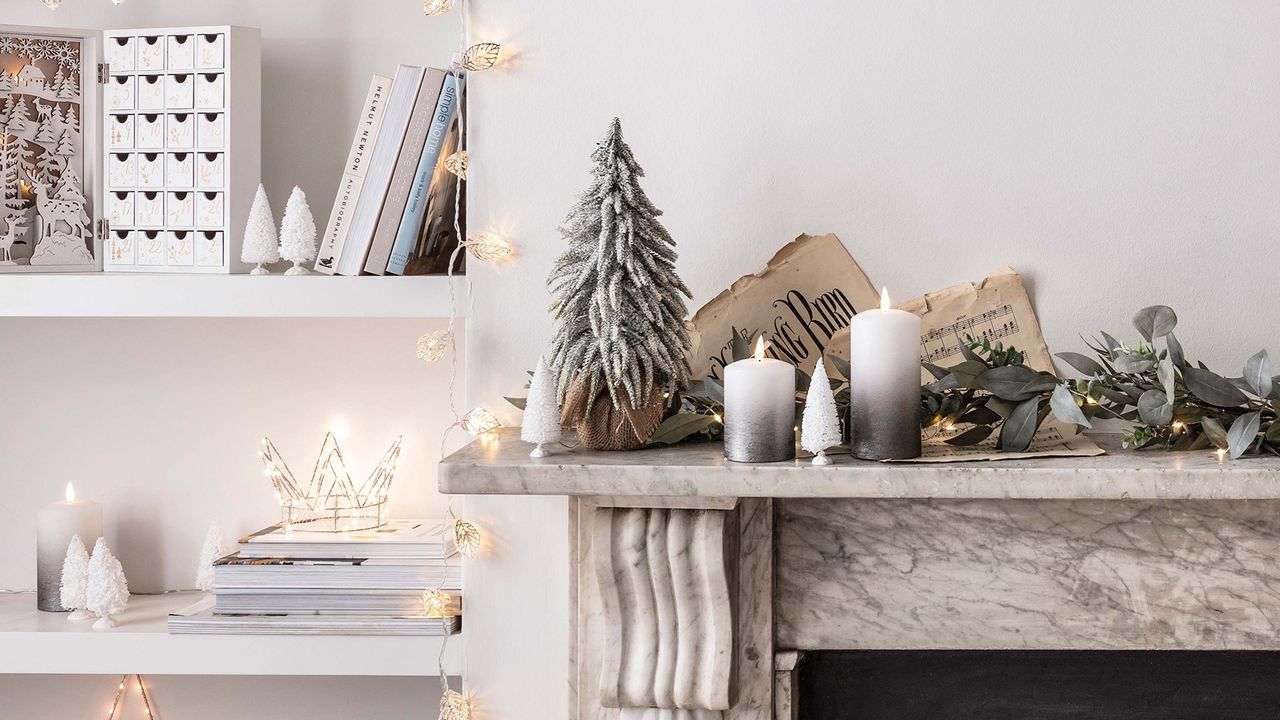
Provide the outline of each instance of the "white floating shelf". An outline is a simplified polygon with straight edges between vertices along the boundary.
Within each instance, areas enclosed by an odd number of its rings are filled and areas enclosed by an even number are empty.
[[[450,280],[442,276],[374,276],[352,277],[311,275],[304,276],[194,275],[96,273],[88,274],[30,274],[0,276],[0,317],[187,317],[444,318],[450,315]],[[460,315],[464,316],[468,306],[466,278],[456,276],[452,282]]]
[[[185,592],[160,595],[134,595],[117,628],[107,631],[93,631],[89,622],[70,622],[63,613],[44,613],[36,610],[34,593],[0,594],[0,674],[121,674],[130,673],[179,675],[434,676],[443,638],[412,636],[343,636],[170,635],[167,631],[167,615],[200,599],[201,593]],[[443,664],[450,675],[462,674],[462,635],[450,636]]]

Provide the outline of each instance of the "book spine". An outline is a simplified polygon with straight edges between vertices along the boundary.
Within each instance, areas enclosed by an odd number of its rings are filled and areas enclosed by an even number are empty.
[[[315,267],[316,272],[333,275],[349,228],[349,223],[362,187],[365,173],[381,124],[384,110],[393,82],[390,78],[374,75],[359,121],[325,233],[322,237]]]
[[[424,78],[415,103],[409,126],[397,160],[364,266],[364,272],[380,275],[385,273],[387,263],[415,176],[415,172],[422,154],[438,103],[445,74],[442,70],[430,69]]]
[[[457,111],[460,87],[458,81],[462,77],[451,73],[445,80],[423,152],[419,161],[413,187],[396,235],[386,270],[388,274],[403,274],[417,244],[417,240],[423,223],[432,180],[441,149]],[[448,174],[443,180],[448,181],[454,178]]]

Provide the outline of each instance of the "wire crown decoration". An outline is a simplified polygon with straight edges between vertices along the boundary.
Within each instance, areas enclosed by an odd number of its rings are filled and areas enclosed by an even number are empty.
[[[304,486],[298,482],[270,438],[264,437],[259,455],[265,467],[265,473],[273,484],[282,514],[284,528],[334,533],[370,530],[386,525],[389,494],[401,451],[402,435],[397,437],[363,483],[358,485],[352,480],[337,440],[332,432],[327,432],[309,482]]]

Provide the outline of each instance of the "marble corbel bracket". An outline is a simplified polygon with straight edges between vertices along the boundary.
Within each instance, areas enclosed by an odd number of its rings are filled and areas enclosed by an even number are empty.
[[[768,718],[772,709],[771,537],[772,533],[772,501],[757,499],[646,497],[584,498],[581,534],[591,558],[579,580],[580,688],[584,696],[595,696],[597,711],[583,705],[580,717],[666,719]]]

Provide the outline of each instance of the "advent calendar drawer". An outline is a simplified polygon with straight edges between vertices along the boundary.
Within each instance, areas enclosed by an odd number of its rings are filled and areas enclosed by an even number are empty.
[[[140,110],[163,110],[165,106],[165,77],[161,75],[141,75],[136,78],[137,92],[136,108]]]
[[[134,116],[130,114],[116,114],[108,116],[109,138],[109,144],[112,149],[132,149],[134,145]]]
[[[136,69],[139,72],[163,72],[165,68],[165,44],[163,36],[158,35],[154,36],[146,36],[136,39],[138,50]]]
[[[164,164],[164,153],[154,152],[156,153],[142,153],[135,156],[137,164],[137,186],[141,189],[161,189],[165,187]]]
[[[108,156],[108,187],[113,188],[126,188],[131,189],[136,186],[137,178],[137,172],[135,157],[132,153],[114,153]]]
[[[196,265],[204,267],[215,267],[223,265],[223,233],[219,231],[197,231],[194,233],[195,239],[195,259]]]
[[[142,230],[134,233],[136,249],[136,261],[138,265],[151,266],[161,266],[165,264],[166,234],[163,230]]]
[[[183,73],[184,74],[171,74],[167,76],[166,107],[170,109],[189,109],[193,107],[196,83],[192,75]]]
[[[106,199],[106,216],[111,227],[130,226],[134,224],[134,192],[108,192]]]
[[[168,126],[168,149],[190,149],[194,147],[195,141],[195,116],[190,113],[169,114],[167,122]]]
[[[126,73],[134,71],[136,62],[136,42],[135,37],[128,37],[108,38],[105,49],[105,59],[110,68],[111,72]]]
[[[166,225],[173,227],[192,227],[194,220],[194,206],[193,193],[189,191],[168,192],[165,203],[166,215]]]
[[[218,149],[223,147],[225,143],[224,122],[224,115],[220,113],[198,113],[197,118],[197,143],[200,148],[207,149]]]
[[[202,73],[196,76],[196,86],[195,93],[196,107],[202,109],[217,109],[222,108],[224,101],[224,76],[220,73]]]
[[[163,114],[140,114],[135,117],[135,147],[142,149],[162,149],[164,145],[164,131],[165,119]]]
[[[225,182],[225,155],[221,153],[213,153],[201,152],[197,158],[197,187],[211,189],[218,189],[223,187]]]
[[[134,235],[134,231],[128,230],[115,230],[110,233],[109,244],[108,263],[118,265],[131,265],[135,264],[136,253]]]
[[[168,231],[166,244],[167,252],[167,264],[173,266],[190,266],[194,264],[194,232],[186,230]]]
[[[108,110],[131,110],[135,108],[135,78],[131,76],[113,76],[108,79],[106,94],[106,102]]]
[[[196,193],[195,209],[196,217],[196,226],[202,228],[215,228],[223,226],[225,222],[224,207],[225,198],[223,192],[209,192],[201,191]]]
[[[196,41],[198,67],[202,69],[224,68],[224,54],[225,36],[219,32],[211,34],[200,34]]]
[[[188,34],[168,35],[167,54],[167,61],[166,66],[168,70],[189,70],[194,68],[195,52],[195,39],[193,35]]]
[[[171,188],[190,188],[194,186],[194,154],[189,152],[181,152],[177,153],[168,153],[166,167],[166,185]]]
[[[134,208],[134,225],[141,227],[154,227],[163,226],[165,221],[164,204],[164,192],[138,192],[135,197]]]

